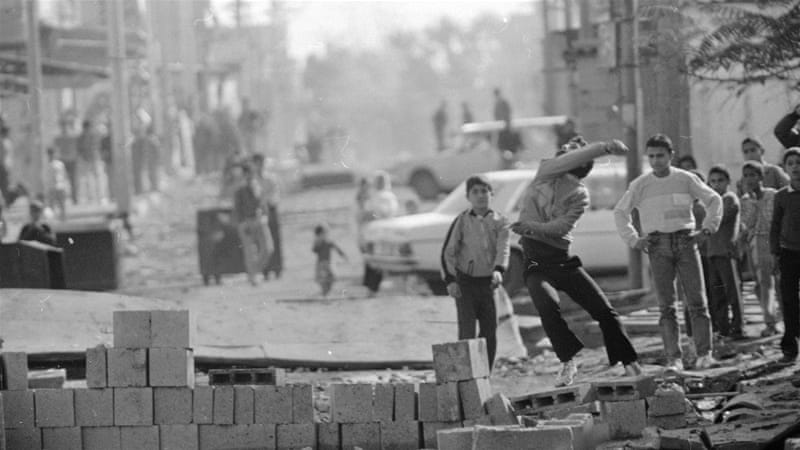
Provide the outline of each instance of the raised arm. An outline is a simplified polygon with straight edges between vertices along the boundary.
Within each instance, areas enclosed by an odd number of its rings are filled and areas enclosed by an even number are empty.
[[[775,126],[774,131],[775,136],[782,145],[786,148],[800,145],[800,135],[794,134],[791,130],[800,118],[800,104],[794,110],[782,118]]]
[[[581,166],[582,166],[598,157],[606,154],[625,155],[628,151],[627,146],[622,142],[618,140],[613,140],[606,142],[593,142],[580,149],[569,151],[554,158],[542,161],[535,177],[535,180],[542,180],[559,176]]]

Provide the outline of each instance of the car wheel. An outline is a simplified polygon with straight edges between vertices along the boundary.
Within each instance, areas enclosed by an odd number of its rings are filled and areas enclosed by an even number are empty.
[[[431,200],[436,199],[441,190],[435,178],[429,171],[423,170],[414,173],[410,179],[410,185],[421,199],[426,200]]]
[[[426,282],[431,291],[435,295],[448,295],[446,283],[440,279],[434,279],[426,279]]]
[[[522,253],[517,250],[512,250],[510,256],[509,267],[504,275],[503,280],[504,287],[510,297],[512,297],[525,287],[524,270],[524,261]]]

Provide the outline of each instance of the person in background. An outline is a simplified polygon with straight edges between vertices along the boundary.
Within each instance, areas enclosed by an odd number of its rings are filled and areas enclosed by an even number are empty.
[[[506,127],[511,128],[512,112],[509,102],[503,97],[499,88],[495,88],[493,91],[495,100],[493,111],[493,119],[499,121],[503,121]]]
[[[0,193],[6,205],[11,206],[16,200],[19,197],[28,195],[27,190],[21,181],[12,187],[12,172],[14,156],[14,148],[10,136],[10,129],[5,123],[4,119],[0,116]]]
[[[67,171],[64,163],[57,158],[56,151],[52,146],[47,149],[48,161],[48,165],[46,166],[45,189],[47,193],[47,205],[57,212],[61,221],[66,221],[66,202],[70,192],[70,188]]]
[[[695,172],[697,169],[697,164],[695,158],[691,155],[687,154],[678,158],[676,165],[679,168],[691,172]]]
[[[436,143],[436,147],[438,151],[444,150],[446,146],[445,135],[448,122],[447,107],[446,101],[442,100],[439,107],[436,110],[432,118],[434,127]]]
[[[234,194],[234,204],[233,213],[242,244],[248,280],[254,286],[258,284],[256,274],[261,273],[271,251],[271,239],[267,222],[267,216],[262,209],[263,199],[263,189],[257,178],[255,170],[251,164],[245,163],[242,168],[244,179],[243,184],[237,188]]]
[[[332,251],[334,250],[347,262],[347,257],[343,250],[334,242],[329,239],[329,235],[328,226],[321,224],[315,227],[314,234],[315,236],[312,251],[316,254],[317,258],[315,273],[315,279],[321,289],[321,293],[322,297],[327,297],[332,287],[335,277],[331,267]]]
[[[462,105],[462,124],[465,124],[474,122],[474,117],[472,113],[468,103],[466,102],[462,102],[461,107]]]
[[[789,177],[780,166],[768,163],[763,158],[765,151],[762,144],[754,138],[747,137],[743,140],[741,146],[743,155],[745,161],[756,161],[760,163],[764,169],[764,175],[763,186],[775,189],[777,190],[787,185],[789,181]],[[737,194],[740,198],[744,193],[742,187],[742,180],[737,181]]]
[[[376,220],[388,218],[397,215],[399,204],[397,197],[392,190],[390,175],[386,172],[382,171],[378,171],[374,179],[374,190],[370,196],[365,208],[369,216],[369,220]],[[363,284],[367,287],[369,296],[374,296],[379,289],[383,276],[381,271],[365,264],[365,271],[363,280]]]
[[[61,132],[54,140],[53,145],[57,150],[57,155],[65,167],[70,188],[71,197],[73,204],[78,204],[77,195],[77,163],[78,159],[77,150],[77,137],[73,131],[75,118],[71,114],[66,114],[59,122]]]
[[[35,241],[54,246],[56,245],[56,236],[49,225],[44,222],[43,218],[43,214],[45,207],[41,201],[37,200],[31,200],[29,204],[29,222],[24,225],[20,232],[18,239],[20,241]]]
[[[145,149],[145,163],[147,171],[147,176],[149,183],[149,190],[152,192],[156,192],[160,190],[160,177],[159,175],[161,159],[161,145],[153,124],[152,123],[146,127],[146,136],[148,143],[147,147]]]
[[[269,231],[272,241],[272,251],[266,263],[262,272],[266,281],[272,271],[277,279],[282,275],[282,243],[279,205],[280,201],[280,183],[276,174],[267,168],[265,164],[265,159],[263,153],[256,153],[252,155],[253,165],[257,178],[261,184],[263,190],[262,201],[263,199],[262,208],[267,213]]]
[[[774,129],[774,134],[778,141],[786,148],[796,147],[800,146],[800,103],[795,108],[782,118],[776,125]]]
[[[91,120],[84,120],[81,133],[78,137],[76,143],[76,148],[78,157],[77,166],[78,174],[79,200],[80,197],[91,202],[99,202],[101,197],[100,192],[100,182],[101,183],[99,170],[100,160],[100,139],[94,131]]]

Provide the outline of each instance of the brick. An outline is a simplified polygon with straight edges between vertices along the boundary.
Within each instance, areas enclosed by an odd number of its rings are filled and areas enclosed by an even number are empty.
[[[210,386],[197,386],[192,390],[193,394],[193,418],[192,422],[196,424],[213,424],[213,410],[214,388]]]
[[[254,388],[254,422],[258,424],[279,424],[292,423],[293,419],[293,411],[292,404],[293,390],[291,386],[281,386],[259,385]]]
[[[120,441],[122,450],[160,450],[159,435],[159,430],[158,426],[125,426],[120,428]]]
[[[42,448],[49,450],[82,450],[83,447],[80,427],[59,427],[57,428],[42,428]]]
[[[303,383],[291,385],[292,389],[292,422],[296,424],[305,424],[314,422],[313,389],[312,385]]]
[[[492,395],[492,389],[488,378],[479,378],[477,379],[458,382],[458,388],[462,411],[464,419],[474,419],[482,416],[486,414],[484,404]]]
[[[374,385],[373,410],[373,421],[378,422],[390,422],[393,420],[394,412],[394,388],[392,384],[386,383],[379,383]]]
[[[121,450],[120,429],[119,427],[82,427],[82,438],[84,450]]]
[[[373,420],[373,385],[369,384],[360,383],[358,384],[333,384],[331,392],[331,412],[332,421],[342,423],[365,423]]]
[[[702,430],[687,428],[686,429],[666,430],[659,431],[661,449],[678,450],[704,450],[707,448],[701,436]]]
[[[254,391],[252,387],[248,386],[234,386],[234,423],[238,425],[246,425],[254,423]]]
[[[411,383],[394,384],[394,421],[415,421],[417,418],[417,394],[415,390],[415,385]]]
[[[686,398],[683,390],[673,389],[662,389],[658,388],[653,396],[647,398],[647,414],[651,417],[670,416],[680,414],[685,414],[686,410]]]
[[[642,431],[646,426],[646,409],[644,400],[631,400],[629,401],[607,402],[601,402],[602,417],[609,425],[610,433],[612,439],[621,439],[641,436]]]
[[[200,449],[276,449],[275,425],[265,424],[252,424],[250,425],[199,425],[198,430]]]
[[[6,447],[10,450],[42,450],[42,437],[40,428],[28,427],[24,427],[22,428],[5,429]]]
[[[460,409],[459,388],[457,382],[450,382],[437,385],[437,405],[438,421],[443,422],[450,422],[463,420],[462,414]]]
[[[489,377],[490,373],[488,361],[488,353],[485,338],[461,340],[456,342],[432,345],[434,369],[437,383],[467,380],[475,378]]]
[[[158,348],[162,347],[169,348],[178,348],[191,349],[195,347],[196,324],[196,317],[191,311],[185,310],[179,310],[175,311],[167,310],[150,311],[151,333],[151,348]]]
[[[149,380],[150,386],[169,387],[194,387],[195,378],[194,375],[194,359],[192,350],[175,348],[152,348],[148,350],[149,354]]]
[[[604,380],[593,382],[597,400],[602,401],[623,401],[644,399],[653,395],[656,389],[655,379],[651,376],[643,375],[633,377],[622,377],[611,380]]]
[[[376,422],[370,423],[342,423],[340,428],[342,448],[344,450],[351,450],[358,447],[364,450],[380,450],[380,424]]]
[[[539,421],[536,427],[539,428],[547,428],[570,427],[572,434],[572,439],[574,450],[590,450],[594,448],[590,442],[592,422],[584,420],[554,419]]]
[[[610,426],[606,421],[599,418],[594,418],[594,422],[590,434],[589,441],[591,445],[596,446],[601,443],[611,440]]]
[[[380,430],[381,448],[384,450],[416,450],[420,448],[420,423],[416,421],[389,421],[387,422],[380,422]]]
[[[153,424],[153,394],[151,388],[114,388],[114,424],[117,426],[144,426]]]
[[[472,426],[467,428],[442,429],[437,432],[437,450],[456,450],[471,449],[473,442],[473,430]]]
[[[278,424],[276,428],[277,446],[277,450],[297,450],[310,447],[313,448],[317,446],[316,425],[310,421],[306,423],[284,424]]]
[[[213,392],[213,423],[216,425],[234,425],[234,414],[235,396],[233,386],[215,386]]]
[[[419,383],[418,408],[418,417],[420,422],[437,422],[439,417],[438,408],[438,400],[437,385],[434,383]]]
[[[113,311],[113,346],[116,348],[148,348],[152,346],[151,337],[150,311]]]
[[[36,427],[75,427],[74,406],[74,391],[71,389],[44,389],[34,391],[36,423]]]
[[[147,349],[143,348],[112,348],[107,350],[107,383],[109,387],[146,387],[148,384],[148,372]]]
[[[75,389],[75,422],[77,426],[84,427],[93,427],[114,426],[113,389]]]
[[[462,421],[463,427],[473,427],[477,425],[481,425],[488,426],[495,425],[493,422],[491,416],[485,415],[474,419],[466,419]]]
[[[558,407],[550,409],[544,409],[538,413],[542,418],[551,419],[563,419],[568,417],[573,414],[594,414],[599,415],[600,411],[599,406],[599,402],[591,401],[591,402],[582,404],[563,407]]]
[[[572,436],[570,428],[566,427],[556,428],[531,428],[500,426],[485,427],[476,425],[473,437],[473,450],[519,449],[524,448],[531,448],[531,442],[536,442],[536,448],[552,450],[572,450]]]
[[[34,395],[33,391],[17,390],[12,391],[0,391],[4,408],[3,412],[5,428],[29,428],[33,427],[35,423],[34,408]]]
[[[442,430],[459,428],[463,427],[461,422],[424,422],[422,425],[422,433],[421,437],[424,448],[437,448],[437,431]]]
[[[28,380],[29,389],[59,389],[63,388],[66,380],[66,369],[59,368],[57,369],[48,369],[29,371]]]
[[[285,369],[269,367],[271,368],[256,368],[212,369],[208,371],[209,385],[285,385]]]
[[[159,439],[162,450],[199,450],[198,427],[196,424],[182,424],[178,425],[159,425]]]
[[[103,345],[86,349],[86,382],[88,388],[104,388],[108,386],[107,375],[107,350]]]
[[[27,353],[21,352],[3,352],[2,356],[4,389],[9,390],[28,390],[28,370]]]
[[[681,413],[676,415],[648,417],[646,422],[647,426],[652,426],[667,430],[685,428],[688,424],[685,413]]]
[[[510,399],[514,409],[519,414],[527,414],[536,413],[550,409],[555,409],[566,408],[583,404],[594,400],[592,386],[588,384],[579,384],[546,391],[531,393],[516,397]]]
[[[492,425],[518,425],[519,422],[516,416],[510,400],[506,396],[501,393],[495,393],[485,404],[487,414],[491,419]]]
[[[193,393],[191,388],[179,388],[159,387],[153,389],[154,425],[188,424],[192,423],[193,413]]]
[[[316,424],[317,434],[317,450],[341,450],[340,428],[339,423],[329,422],[321,422]]]

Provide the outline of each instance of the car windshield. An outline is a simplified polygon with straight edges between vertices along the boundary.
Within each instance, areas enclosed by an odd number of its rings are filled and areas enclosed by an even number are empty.
[[[521,178],[493,179],[489,179],[493,187],[494,197],[492,200],[493,207],[504,213],[508,213],[520,190],[524,188],[532,179],[520,177]],[[435,209],[434,211],[441,214],[454,215],[459,213],[471,207],[465,195],[465,187],[466,183],[462,182],[459,186],[454,189]]]

